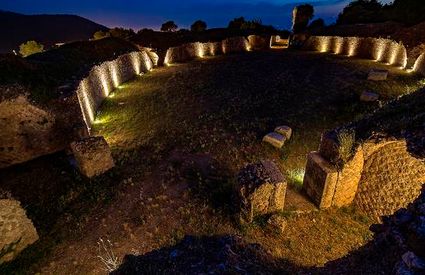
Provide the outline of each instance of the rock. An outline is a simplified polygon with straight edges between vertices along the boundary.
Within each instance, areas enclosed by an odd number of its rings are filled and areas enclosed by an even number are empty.
[[[322,209],[328,208],[332,206],[333,195],[334,195],[338,178],[338,172],[336,168],[330,163],[323,158],[318,152],[311,152],[308,156],[305,175],[303,183],[303,189],[306,193],[319,208]]]
[[[379,99],[379,95],[375,93],[371,92],[368,92],[366,91],[362,93],[360,97],[360,100],[366,102],[373,102],[378,100]]]
[[[18,201],[10,199],[0,199],[0,264],[12,260],[24,249],[38,240],[38,234],[30,219],[26,215],[25,210],[23,209]]]
[[[250,35],[249,37],[248,35],[249,46],[250,44],[250,49],[255,50],[261,50],[269,48],[270,44],[270,39],[268,39],[262,36],[256,35]]]
[[[280,127],[276,127],[274,131],[279,134],[285,136],[288,141],[291,138],[292,134],[292,129],[288,126],[278,126]]]
[[[272,230],[282,234],[286,228],[287,224],[287,220],[283,217],[281,215],[275,214],[270,217],[267,223]]]
[[[387,80],[388,74],[388,70],[373,69],[369,72],[368,76],[368,80],[377,81],[382,81]]]
[[[287,139],[284,135],[279,134],[275,132],[273,132],[268,134],[263,138],[263,142],[267,143],[278,149],[281,149],[284,145]]]
[[[109,146],[106,141],[103,137],[92,137],[71,143],[71,149],[77,162],[78,167],[82,174],[90,178],[96,176],[100,175],[104,173],[110,169],[114,167],[114,163]]]
[[[287,183],[284,177],[277,166],[272,161],[261,161],[260,163],[247,165],[239,174],[237,183],[235,187],[235,205],[238,211],[239,221],[242,223],[251,223],[256,216],[278,212],[283,210],[284,207]]]

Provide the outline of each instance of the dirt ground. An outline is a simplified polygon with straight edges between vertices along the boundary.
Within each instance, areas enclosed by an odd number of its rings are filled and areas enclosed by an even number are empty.
[[[398,69],[372,62],[325,54],[287,51],[267,51],[204,59],[157,69],[119,88],[103,105],[96,120],[95,134],[104,136],[111,146],[117,167],[106,175],[92,181],[80,178],[75,170],[67,164],[67,157],[62,154],[44,158],[0,172],[0,176],[11,191],[37,185],[31,196],[21,191],[14,196],[24,201],[30,215],[42,229],[40,242],[3,270],[7,272],[55,274],[105,274],[103,266],[98,256],[104,253],[98,247],[99,237],[112,242],[112,249],[119,259],[128,254],[141,254],[176,243],[186,235],[207,235],[238,234],[250,242],[259,243],[282,262],[282,269],[296,271],[315,266],[323,266],[326,262],[338,259],[367,243],[372,236],[368,229],[372,221],[351,208],[316,211],[299,191],[307,153],[317,149],[322,132],[360,118],[391,99],[417,90],[425,85],[419,78]],[[273,159],[287,175],[290,182],[286,210],[280,214],[289,220],[286,232],[281,235],[268,229],[264,218],[247,227],[238,227],[232,220],[231,192],[235,174],[245,165],[264,158]],[[281,152],[261,143],[262,137],[279,125],[290,125],[295,134]],[[389,80],[384,82],[370,82],[365,79],[370,68],[386,68],[390,70]],[[382,100],[378,103],[363,103],[358,100],[362,91],[374,91],[380,94]],[[50,167],[48,177],[42,177],[46,167]]]

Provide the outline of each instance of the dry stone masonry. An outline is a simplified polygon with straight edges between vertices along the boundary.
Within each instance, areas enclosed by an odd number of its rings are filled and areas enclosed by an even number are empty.
[[[236,209],[239,209],[238,218],[239,222],[243,224],[252,222],[256,216],[278,212],[283,210],[285,202],[287,183],[284,177],[277,166],[277,165],[270,161],[262,161],[256,164],[251,164],[246,167],[239,173],[237,183],[235,189],[235,201]]]
[[[91,137],[80,141],[72,142],[71,147],[72,151],[77,162],[78,167],[82,174],[90,178],[104,173],[114,167],[114,163],[109,146],[106,141],[103,137]]]
[[[23,209],[18,201],[10,199],[0,199],[0,264],[12,260],[24,249],[38,240],[38,234],[30,219],[26,215],[25,210]]]
[[[339,149],[340,145],[329,132],[322,136],[322,141],[318,152],[309,153],[303,188],[316,205],[320,208],[339,207],[353,203],[358,207],[376,219],[384,215],[389,215],[399,208],[404,207],[419,194],[421,186],[425,181],[425,163],[410,154],[405,140],[390,139],[366,140],[356,147],[350,160],[342,165],[338,164]]]

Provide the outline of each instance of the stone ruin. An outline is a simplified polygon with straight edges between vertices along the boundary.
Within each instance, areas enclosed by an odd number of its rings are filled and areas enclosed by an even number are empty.
[[[287,183],[276,164],[270,161],[262,161],[255,164],[251,164],[247,166],[239,173],[237,183],[235,187],[235,205],[238,210],[238,216],[237,220],[242,224],[252,222],[256,216],[275,213],[283,210],[285,202]]]
[[[76,160],[79,169],[82,174],[89,178],[100,175],[104,173],[109,170],[115,166],[111,153],[110,149],[106,141],[103,137],[91,137],[82,140],[71,143],[71,149]]]
[[[303,187],[305,192],[319,208],[340,207],[353,203],[359,208],[377,220],[382,216],[391,214],[398,209],[404,207],[418,196],[422,185],[425,181],[425,163],[410,154],[405,140],[401,140],[388,138],[384,139],[369,139],[364,141],[355,148],[351,157],[346,163],[342,164],[338,161],[341,148],[338,140],[335,136],[335,132],[324,133],[318,152],[309,153]]]
[[[0,199],[0,264],[12,260],[23,250],[30,245],[36,242],[39,238],[37,232],[30,219],[26,215],[25,211],[17,200],[9,199]]]

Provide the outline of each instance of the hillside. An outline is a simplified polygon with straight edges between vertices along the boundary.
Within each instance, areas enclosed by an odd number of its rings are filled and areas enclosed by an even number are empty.
[[[10,52],[14,49],[18,49],[20,44],[29,40],[35,40],[48,47],[58,43],[69,42],[79,40],[85,40],[91,38],[93,33],[99,30],[106,30],[106,27],[81,17],[73,15],[26,15],[10,12],[0,11],[0,35],[3,39],[0,40],[0,53]]]

